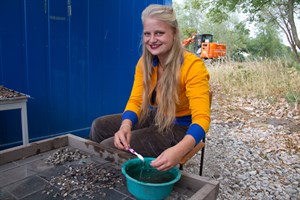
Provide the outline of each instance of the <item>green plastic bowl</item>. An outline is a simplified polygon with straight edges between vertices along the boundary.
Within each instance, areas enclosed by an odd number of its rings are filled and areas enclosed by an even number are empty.
[[[181,174],[179,168],[175,167],[165,172],[159,171],[154,168],[150,165],[151,161],[156,158],[145,158],[145,162],[142,162],[139,158],[135,158],[125,162],[122,166],[122,173],[125,174],[128,191],[139,200],[160,200],[165,198],[170,195],[171,192],[175,183],[181,178]]]

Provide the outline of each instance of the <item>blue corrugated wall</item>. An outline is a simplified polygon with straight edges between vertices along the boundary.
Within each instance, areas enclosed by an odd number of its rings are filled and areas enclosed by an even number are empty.
[[[27,104],[29,135],[30,142],[37,140],[62,134],[71,133],[81,136],[86,137],[93,119],[99,116],[123,111],[125,105],[131,89],[135,64],[141,54],[140,39],[142,28],[140,17],[142,10],[148,5],[153,3],[164,4],[171,4],[171,0],[115,0],[111,1],[89,0],[0,0],[0,85],[25,93],[31,96]],[[22,138],[20,110],[0,111],[0,149],[2,149],[21,144]]]

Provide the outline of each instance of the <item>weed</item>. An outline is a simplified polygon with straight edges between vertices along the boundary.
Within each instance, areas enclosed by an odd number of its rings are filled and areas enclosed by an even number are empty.
[[[279,98],[286,98],[290,102],[300,103],[300,70],[296,69],[298,65],[290,65],[280,60],[265,60],[260,62],[256,61],[240,63],[230,62],[220,65],[209,65],[208,68],[210,72],[212,85],[215,84],[220,85],[223,91],[230,94],[238,96],[248,96],[269,99],[273,101]]]
[[[291,103],[293,102],[300,103],[300,92],[292,91],[294,90],[291,90],[287,91],[287,92],[285,96],[286,100]]]

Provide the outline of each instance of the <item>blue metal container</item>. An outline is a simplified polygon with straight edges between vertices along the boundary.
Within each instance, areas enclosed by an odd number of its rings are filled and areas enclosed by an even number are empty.
[[[103,115],[123,112],[132,85],[135,65],[141,53],[140,43],[142,28],[140,16],[143,9],[148,5],[153,3],[164,4],[171,4],[171,0],[147,0],[143,1],[121,0],[108,1],[90,0],[45,0],[41,1],[3,0],[0,3],[0,85],[22,92],[31,96],[27,103],[29,136],[30,142],[67,133],[71,133],[84,137],[88,136],[90,126],[94,118]],[[21,124],[19,119],[20,111],[5,111],[0,113],[0,149],[2,149],[21,144]]]

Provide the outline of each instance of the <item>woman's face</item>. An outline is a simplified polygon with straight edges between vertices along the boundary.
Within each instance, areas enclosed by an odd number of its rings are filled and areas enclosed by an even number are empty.
[[[144,21],[143,25],[144,29],[143,38],[143,42],[146,47],[150,52],[153,56],[154,55],[158,56],[159,60],[163,62],[164,60],[167,56],[172,47],[174,39],[174,29],[168,24],[164,22],[155,19],[147,18]]]

